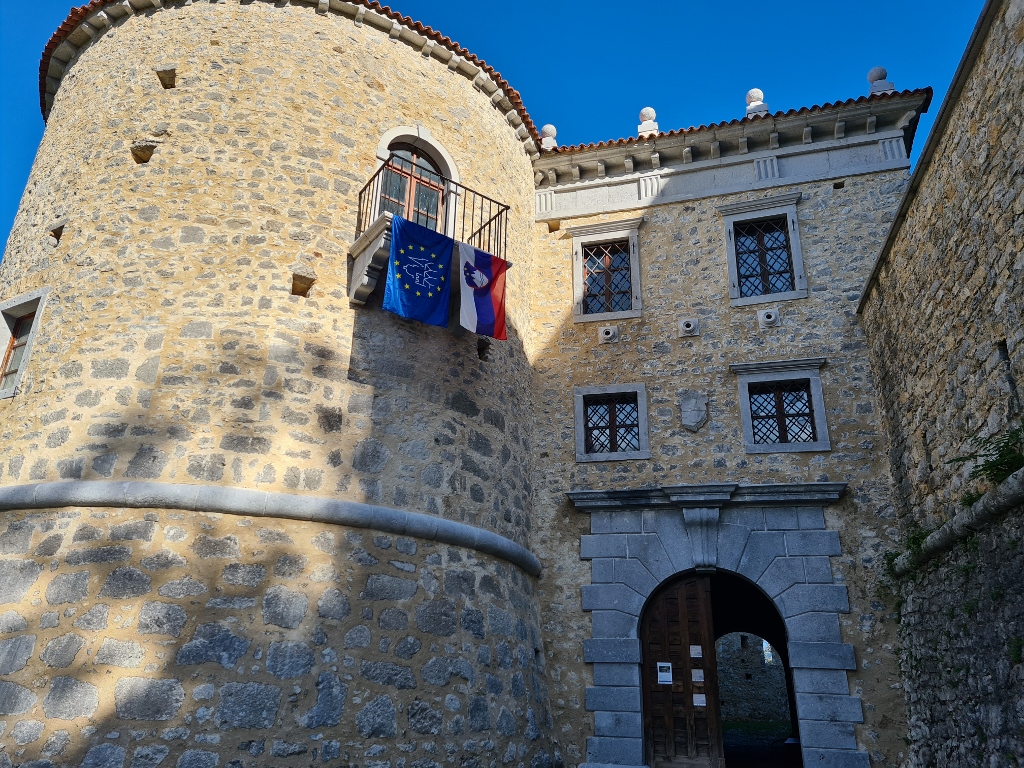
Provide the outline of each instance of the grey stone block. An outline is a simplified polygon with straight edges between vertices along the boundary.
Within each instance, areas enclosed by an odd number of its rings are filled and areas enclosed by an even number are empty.
[[[48,603],[52,605],[81,602],[87,596],[90,573],[86,571],[59,574],[53,578],[47,587],[45,595]]]
[[[144,604],[139,614],[138,629],[139,634],[163,634],[178,637],[187,622],[187,614],[182,607],[175,604],[149,601]]]
[[[361,676],[380,685],[392,686],[398,689],[415,689],[417,685],[416,680],[411,668],[388,662],[376,662],[364,660],[361,664],[360,669]]]
[[[596,511],[591,513],[591,534],[614,533],[639,533],[643,531],[642,513],[638,510],[626,510],[613,512],[603,511]]]
[[[8,675],[23,669],[34,652],[36,641],[36,635],[20,635],[0,642],[0,675]]]
[[[416,626],[420,631],[442,637],[454,635],[457,628],[457,618],[454,601],[447,598],[442,598],[425,602],[417,606],[415,614]]]
[[[786,555],[784,534],[779,532],[762,532],[754,531],[750,535],[738,568],[738,572],[749,579],[756,582],[775,558]]]
[[[153,521],[141,520],[143,521],[134,521],[111,526],[108,538],[112,541],[129,541],[136,540],[150,542],[153,536],[156,525]]]
[[[619,663],[639,663],[641,659],[640,654],[640,646],[639,639],[584,639],[584,661],[589,663],[596,662]]]
[[[593,668],[595,686],[640,686],[640,668],[638,664],[616,663],[594,663]]]
[[[348,691],[348,686],[336,675],[326,672],[320,672],[316,683],[317,699],[316,704],[307,712],[296,717],[296,720],[301,727],[312,729],[337,726],[340,722],[343,714]]]
[[[84,639],[73,632],[51,639],[39,657],[46,666],[54,668],[65,668],[70,666],[84,645]]]
[[[0,715],[20,715],[30,710],[38,699],[37,695],[28,689],[9,681],[0,680]]]
[[[41,629],[54,628],[59,625],[60,614],[56,612],[43,612],[39,618],[39,626]]]
[[[416,733],[427,735],[436,735],[440,734],[443,721],[443,715],[441,711],[433,709],[428,702],[417,698],[407,706],[406,711],[410,729]],[[514,729],[514,718],[513,720],[513,731]]]
[[[256,598],[246,597],[216,597],[209,600],[205,604],[207,608],[231,610],[241,610],[255,607],[256,603]]]
[[[838,614],[834,612],[811,612],[785,619],[790,642],[841,642]]]
[[[798,507],[764,507],[765,525],[766,531],[789,530],[794,530],[799,529]]]
[[[369,647],[372,639],[372,634],[369,628],[365,625],[358,625],[347,632],[343,637],[344,648],[362,648]]]
[[[101,744],[91,748],[86,754],[79,768],[123,768],[126,757],[126,750],[122,747],[112,744]]]
[[[240,554],[237,536],[231,535],[219,538],[211,537],[205,534],[200,534],[190,547],[200,558],[238,558]]]
[[[396,711],[393,701],[387,696],[378,696],[363,707],[357,714],[355,720],[358,732],[365,738],[385,738],[395,736],[397,730]]]
[[[693,567],[693,551],[681,517],[668,523],[663,521],[659,532],[653,534],[627,535],[628,556],[639,560],[660,583],[676,573]]]
[[[844,613],[849,612],[849,600],[846,585],[808,584],[797,584],[782,593],[776,600],[776,604],[783,616],[787,618],[809,612],[837,612]]]
[[[65,561],[69,566],[75,566],[87,564],[124,561],[129,559],[132,551],[130,547],[117,545],[89,549],[75,550],[66,554]]]
[[[609,583],[615,581],[614,574],[614,565],[617,558],[600,558],[591,560],[591,583]]]
[[[820,531],[793,531],[785,533],[787,551],[790,556],[836,556],[842,554],[840,541],[838,532],[822,530]]]
[[[272,744],[271,755],[274,757],[289,757],[307,753],[308,749],[306,745],[301,743],[284,741],[275,739]]]
[[[131,641],[120,641],[109,638],[105,638],[96,656],[95,663],[126,668],[136,668],[141,666],[145,653],[141,645]]]
[[[161,721],[171,719],[178,713],[185,699],[184,689],[178,679],[157,679],[138,677],[125,677],[117,681],[114,692],[116,713],[119,718],[130,720]]]
[[[718,531],[718,558],[717,563],[718,567],[725,570],[734,571],[738,570],[740,561],[750,535],[751,529],[745,526],[732,524],[719,524]]]
[[[28,551],[35,527],[30,521],[14,521],[8,525],[5,533],[0,534],[0,555],[24,554]]]
[[[851,750],[857,749],[854,726],[852,723],[842,723],[807,720],[800,724],[800,738],[802,747]]]
[[[158,594],[165,597],[170,597],[176,599],[204,594],[208,591],[206,584],[189,576],[184,577],[184,578],[169,582],[158,589]]]
[[[638,559],[614,559],[615,582],[624,584],[645,597],[651,593],[657,586],[659,582]]]
[[[720,525],[726,524],[761,531],[765,530],[765,516],[763,508],[757,507],[732,507],[723,509],[720,511]]]
[[[619,765],[643,765],[643,742],[641,738],[621,738],[596,736],[587,738],[587,760],[592,762],[611,763]]]
[[[267,671],[276,677],[284,679],[299,677],[308,673],[312,668],[314,661],[314,655],[312,650],[307,644],[299,642],[271,642],[267,656]]]
[[[159,570],[168,569],[174,567],[183,567],[187,565],[187,560],[179,554],[167,549],[164,549],[157,552],[152,555],[142,559],[141,563],[142,567],[148,570]]]
[[[804,564],[801,558],[776,557],[760,577],[757,582],[764,592],[773,598],[796,583],[802,583],[805,579]]]
[[[801,530],[817,530],[825,528],[824,515],[823,507],[798,507],[798,519]]]
[[[791,667],[796,668],[825,669],[839,669],[852,670],[856,669],[853,646],[845,643],[796,642],[791,641],[788,646]]]
[[[63,542],[64,534],[52,534],[39,543],[33,552],[33,556],[38,557],[51,557],[58,552]]]
[[[226,628],[216,623],[207,623],[197,627],[192,639],[179,649],[176,656],[176,663],[180,665],[193,665],[211,661],[220,663],[225,669],[231,669],[242,655],[247,651],[251,641],[234,634]]]
[[[0,604],[20,603],[29,588],[35,583],[43,569],[43,565],[32,560],[1,560],[0,565]]]
[[[595,736],[602,736],[634,738],[643,738],[643,727],[641,714],[637,712],[596,712],[594,716],[595,720]]]
[[[581,559],[589,559],[605,557],[627,557],[626,534],[602,534],[598,535],[581,535],[580,554]]]
[[[592,625],[592,634],[594,638],[636,638],[638,622],[636,616],[616,611],[593,611],[591,615]]]
[[[142,596],[150,591],[151,585],[151,577],[140,570],[130,566],[122,566],[117,568],[108,575],[99,593],[100,597],[110,597],[122,599]]]
[[[816,768],[870,768],[871,763],[867,752],[860,752],[852,750],[833,750],[809,748],[805,747],[802,751],[804,765],[811,766],[812,764]]]
[[[645,601],[643,597],[625,585],[617,584],[598,584],[594,585],[584,585],[581,589],[583,611],[602,610],[616,610],[638,616],[643,607]]]
[[[96,604],[74,622],[73,626],[81,629],[97,631],[107,628],[109,608],[106,604]]]
[[[489,629],[493,634],[511,637],[514,630],[514,623],[509,613],[493,605],[488,605],[487,616]]]
[[[222,577],[223,581],[229,584],[251,587],[257,587],[263,581],[266,576],[266,569],[263,565],[254,564],[232,563],[225,566],[222,572]]]
[[[0,614],[0,634],[24,631],[28,625],[25,618],[13,610],[8,610]]]
[[[135,749],[129,768],[157,768],[167,756],[170,751],[169,747],[161,745],[147,745]]]
[[[72,677],[60,676],[53,678],[50,689],[43,702],[43,707],[46,717],[54,719],[72,720],[78,717],[91,717],[97,709],[99,702],[98,690],[95,686],[89,683],[79,681]]]
[[[842,670],[827,670],[793,669],[794,688],[796,693],[821,693],[841,695],[849,695],[849,685],[846,672]]]
[[[293,629],[299,625],[305,616],[308,608],[308,598],[301,592],[290,590],[283,586],[275,586],[269,588],[265,594],[262,603],[263,623]]]
[[[11,732],[11,736],[15,743],[20,746],[35,742],[41,737],[44,727],[44,722],[37,720],[21,720],[15,724]]]
[[[833,577],[829,557],[803,557],[804,564],[805,580],[809,583],[833,583]]]
[[[215,753],[210,751],[190,749],[182,753],[176,764],[176,768],[216,768],[219,763],[219,756]]]
[[[596,686],[585,688],[586,711],[617,711],[640,712],[640,687],[627,687]]]
[[[360,595],[361,599],[377,601],[395,601],[406,600],[414,596],[418,589],[418,582],[410,580],[383,574],[371,574],[367,579],[365,588]]]
[[[329,588],[324,591],[317,604],[319,617],[335,620],[341,620],[347,617],[351,612],[351,608],[347,596],[338,590]]]
[[[862,702],[859,697],[843,695],[796,693],[796,700],[799,719],[857,723],[863,722]]]
[[[501,735],[507,737],[512,737],[516,735],[516,724],[515,717],[505,707],[501,707],[496,723],[496,728]]]
[[[281,699],[281,689],[275,686],[256,683],[228,683],[220,688],[220,702],[216,714],[217,725],[222,729],[245,728],[269,728],[274,725]]]
[[[475,695],[470,697],[467,710],[470,731],[477,732],[487,731],[491,729],[490,717],[486,695]]]

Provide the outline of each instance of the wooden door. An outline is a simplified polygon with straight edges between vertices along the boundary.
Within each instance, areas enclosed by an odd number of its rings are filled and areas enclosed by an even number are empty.
[[[724,768],[724,761],[709,577],[696,575],[684,578],[658,593],[645,611],[641,624],[642,674],[646,763],[654,768]],[[671,667],[671,682],[667,682],[667,665]]]

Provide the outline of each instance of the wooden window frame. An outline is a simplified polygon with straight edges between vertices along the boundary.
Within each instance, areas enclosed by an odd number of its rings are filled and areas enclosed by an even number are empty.
[[[49,288],[41,288],[15,297],[0,303],[0,347],[3,351],[2,363],[0,370],[0,399],[12,398],[19,390],[31,360],[34,343],[39,330]],[[7,372],[15,347],[25,348],[18,367],[13,376],[8,376]],[[24,344],[16,344],[15,339],[19,327],[26,320],[30,320],[30,328]]]
[[[385,200],[401,205],[410,220],[439,232],[446,232],[446,200],[448,180],[444,175],[440,165],[430,154],[411,144],[396,142],[389,149],[392,153],[390,157],[391,162],[387,173],[406,179],[404,201],[386,196],[386,185],[382,179],[380,194],[377,204],[380,211],[386,210],[383,204]],[[436,192],[438,197],[438,207],[435,216],[425,218],[434,219],[434,227],[415,220],[417,190],[421,187]],[[437,176],[439,181],[435,183],[423,175],[416,173],[417,163],[420,159],[430,165],[428,172]],[[406,151],[412,154],[412,160],[395,156],[396,151]],[[402,166],[410,165],[408,171]]]

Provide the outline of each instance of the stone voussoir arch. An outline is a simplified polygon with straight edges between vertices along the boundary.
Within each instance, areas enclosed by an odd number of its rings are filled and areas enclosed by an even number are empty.
[[[586,710],[595,714],[595,735],[588,739],[586,766],[644,765],[639,620],[647,600],[662,584],[690,570],[734,573],[755,585],[770,599],[785,622],[804,762],[849,768],[869,768],[869,755],[857,749],[854,725],[863,722],[861,698],[850,694],[846,671],[856,669],[853,646],[841,640],[839,614],[850,610],[846,584],[834,582],[828,557],[842,554],[838,533],[826,529],[823,506],[837,501],[847,487],[843,482],[758,485],[727,484],[675,486],[636,491],[580,491],[567,493],[579,511],[591,514],[591,533],[581,538],[581,558],[592,562],[592,583],[582,586],[582,609],[592,614],[592,637],[584,641],[584,661],[593,665],[594,685],[586,689]]]

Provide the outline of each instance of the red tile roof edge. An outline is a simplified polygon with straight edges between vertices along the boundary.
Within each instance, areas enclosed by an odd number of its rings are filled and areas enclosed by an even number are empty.
[[[666,137],[678,136],[705,130],[712,130],[762,120],[788,117],[825,109],[849,106],[870,101],[891,99],[910,96],[922,95],[926,97],[921,112],[926,111],[932,98],[933,92],[931,86],[921,89],[906,90],[889,94],[878,94],[864,96],[791,110],[785,112],[781,111],[768,115],[747,116],[729,121],[663,132],[649,137],[628,137],[594,143],[565,146],[560,146],[553,150],[545,150],[542,154],[546,156],[640,143]]]
[[[374,0],[345,0],[350,3],[363,6],[388,18],[434,41],[453,53],[469,61],[486,72],[505,93],[539,149],[540,136],[522,101],[520,94],[492,67],[456,42],[428,26],[396,12]],[[93,12],[110,5],[120,4],[121,0],[90,0],[89,4],[71,9],[67,18],[53,34],[43,50],[39,73],[41,111],[46,121],[46,78],[52,54],[80,23]]]

